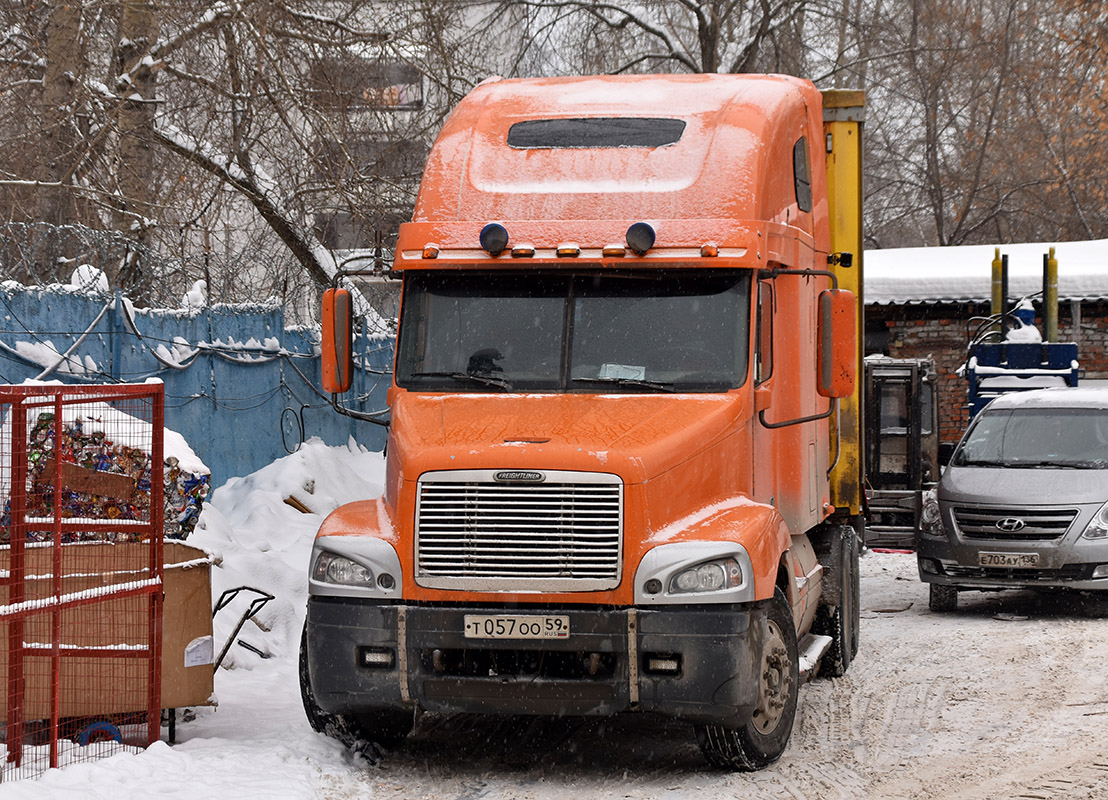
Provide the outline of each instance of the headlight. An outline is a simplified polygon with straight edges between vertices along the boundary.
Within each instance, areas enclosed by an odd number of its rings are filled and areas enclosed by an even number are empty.
[[[313,568],[312,576],[315,581],[352,586],[372,586],[374,581],[373,573],[363,565],[350,559],[327,552],[321,552],[318,557]]]
[[[742,584],[742,571],[737,561],[731,557],[703,563],[680,572],[671,579],[669,591],[673,594],[680,594],[717,591],[737,587]]]
[[[705,604],[730,604],[754,601],[754,569],[746,549],[737,542],[720,540],[676,542],[658,545],[644,555],[636,571],[635,582],[635,604],[645,606]]]
[[[1082,535],[1085,539],[1103,539],[1108,538],[1108,503],[1105,503],[1092,518]]]
[[[402,572],[400,563],[393,545],[375,536],[345,535],[323,535],[316,538],[311,559],[308,563],[308,592],[312,596],[396,598],[400,596]]]
[[[937,497],[937,493],[933,488],[922,493],[920,525],[922,532],[929,535],[941,537],[945,536],[945,531],[942,521],[940,509]]]

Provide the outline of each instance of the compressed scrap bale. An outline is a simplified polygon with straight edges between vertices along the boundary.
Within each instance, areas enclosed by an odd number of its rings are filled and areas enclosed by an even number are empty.
[[[39,414],[31,430],[28,445],[28,460],[31,490],[28,497],[27,514],[31,517],[52,517],[57,504],[62,519],[117,520],[149,520],[150,500],[150,456],[140,448],[114,442],[99,430],[86,431],[81,415],[63,421],[60,447],[55,441],[54,413],[44,412]],[[126,542],[137,534],[119,533],[67,533],[64,541],[82,541],[106,539]],[[62,463],[61,497],[55,499],[56,460],[59,456]],[[31,538],[52,538],[50,531],[31,533]]]
[[[27,454],[30,489],[25,513],[30,517],[52,517],[55,504],[56,454],[60,452],[62,467],[60,513],[63,519],[116,520],[149,520],[151,467],[149,454],[144,449],[113,441],[91,423],[94,419],[77,415],[63,420],[61,447],[55,447],[54,413],[44,411],[39,414],[30,431]],[[177,457],[168,455],[163,468],[164,508],[164,534],[169,539],[185,539],[194,529],[210,486],[210,477],[207,473],[185,469]],[[63,541],[129,541],[138,534],[121,533],[67,533]],[[9,541],[10,498],[5,498],[3,515],[0,519],[0,541]],[[30,538],[50,538],[52,534],[42,531],[29,534]]]

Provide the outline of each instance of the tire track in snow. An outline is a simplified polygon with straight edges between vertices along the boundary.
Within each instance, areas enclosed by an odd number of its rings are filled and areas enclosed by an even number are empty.
[[[1031,763],[1014,765],[1005,773],[951,796],[949,800],[979,800],[983,798],[1014,798],[1020,800],[1100,800],[1108,795],[1108,756],[1101,743],[1096,742],[1101,752],[1092,758],[1082,749],[1077,758],[1056,752]]]

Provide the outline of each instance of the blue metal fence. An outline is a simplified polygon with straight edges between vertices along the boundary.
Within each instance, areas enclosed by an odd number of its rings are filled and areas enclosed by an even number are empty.
[[[384,428],[338,415],[320,389],[319,332],[313,328],[285,327],[283,311],[275,305],[215,305],[195,311],[134,309],[122,296],[78,293],[64,287],[26,288],[11,284],[0,287],[0,383],[16,384],[35,378],[73,383],[141,382],[155,377],[165,384],[167,427],[180,433],[212,472],[212,485],[255,471],[314,436],[330,444],[346,444],[351,437],[369,449],[383,448]],[[392,362],[393,336],[380,325],[367,321],[355,346],[355,383],[346,405],[363,412],[384,409]]]

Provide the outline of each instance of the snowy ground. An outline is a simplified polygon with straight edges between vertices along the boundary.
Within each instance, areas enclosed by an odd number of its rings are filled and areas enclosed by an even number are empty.
[[[963,595],[958,615],[931,614],[911,555],[868,553],[862,559],[862,652],[845,678],[814,681],[803,688],[793,740],[781,762],[756,775],[731,774],[706,767],[687,726],[632,715],[612,720],[497,718],[424,715],[409,741],[373,766],[309,729],[301,708],[296,676],[296,651],[303,615],[309,546],[322,514],[349,498],[379,494],[383,465],[379,454],[312,444],[247,478],[232,480],[215,492],[191,541],[221,555],[223,565],[213,570],[213,591],[249,583],[278,596],[259,616],[265,629],[249,623],[239,637],[273,656],[266,659],[235,645],[215,679],[219,708],[197,708],[195,719],[177,724],[178,743],[47,772],[42,778],[0,786],[0,799],[137,798],[440,798],[512,800],[743,798],[936,798],[970,800],[989,798],[1103,798],[1108,796],[1108,622],[1068,599],[1024,593]],[[216,618],[217,645],[229,636],[234,608]],[[291,495],[314,513],[301,513],[283,501]]]

